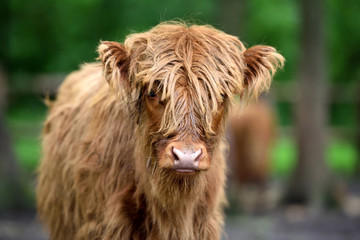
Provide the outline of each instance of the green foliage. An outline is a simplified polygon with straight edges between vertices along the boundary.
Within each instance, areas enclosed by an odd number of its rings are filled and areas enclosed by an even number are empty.
[[[145,30],[159,22],[179,18],[188,20],[197,19],[201,22],[219,25],[215,20],[221,2],[213,0],[171,0],[81,0],[77,1],[65,0],[34,0],[30,1],[20,0],[3,0],[1,4],[1,22],[0,26],[2,45],[2,57],[7,61],[11,71],[38,72],[59,72],[73,70],[82,62],[93,61],[96,56],[95,50],[100,40],[123,40],[126,35],[132,32]],[[299,50],[299,29],[301,21],[300,16],[299,2],[294,0],[246,0],[245,22],[242,39],[250,45],[262,43],[275,46],[284,55],[287,60],[284,71],[278,75],[277,79],[286,80],[293,79],[297,70]],[[338,82],[356,81],[360,79],[360,71],[358,67],[360,63],[360,31],[357,31],[360,21],[358,0],[330,0],[325,2],[326,11],[327,41],[329,52],[329,75],[332,80]]]
[[[14,144],[15,153],[21,167],[28,173],[33,173],[38,163],[40,155],[40,134],[43,121],[45,117],[45,107],[40,98],[35,98],[27,96],[23,96],[13,100],[10,106],[7,116],[7,123],[12,134],[12,140]]]
[[[272,171],[275,176],[277,176],[284,177],[289,175],[292,170],[295,166],[296,158],[296,154],[297,154],[294,140],[289,138],[280,138],[276,142],[272,152]]]
[[[332,172],[339,175],[348,176],[353,176],[357,157],[356,147],[354,143],[348,140],[338,139],[332,139],[329,143],[326,152],[325,156],[327,165]],[[297,153],[296,143],[294,139],[287,137],[282,137],[276,142],[272,152],[272,171],[275,176],[282,177],[287,177],[291,172],[294,168],[296,163]]]
[[[328,147],[326,152],[326,156],[327,162],[330,168],[331,169],[335,171],[332,171],[338,174],[351,176],[354,172],[354,167],[356,163],[357,155],[356,148],[355,144],[351,143],[350,141],[342,140],[333,140]]]
[[[360,23],[360,18],[359,14],[360,10],[360,5],[358,0],[348,0],[344,1],[338,0],[328,0],[327,3],[327,17],[325,21],[328,23],[327,27],[329,50],[329,58],[330,66],[329,71],[329,76],[333,82],[342,83],[346,83],[355,81],[359,82],[360,80],[360,35],[359,27]]]
[[[289,126],[293,124],[293,107],[291,103],[287,102],[278,102],[276,107],[277,107],[278,124],[281,126]]]
[[[352,127],[356,126],[356,119],[357,109],[358,111],[356,104],[352,103],[335,103],[331,105],[330,114],[331,112],[330,120],[330,124],[333,126],[352,126]]]
[[[245,39],[249,45],[260,44],[265,44],[273,46],[279,50],[286,60],[284,71],[277,74],[276,79],[283,80],[289,80],[293,78],[297,68],[297,59],[299,51],[299,32],[300,22],[298,2],[293,0],[275,0],[271,1],[267,0],[252,0],[247,2],[248,6],[247,10],[247,20],[245,32]]]
[[[132,32],[145,30],[161,21],[177,18],[194,18],[208,22],[212,15],[214,5],[212,1],[203,0],[195,1],[190,0],[160,1],[132,0],[134,1],[92,0],[71,1],[67,0],[35,0],[31,1],[15,0],[10,2],[10,10],[11,16],[7,20],[9,24],[7,31],[9,48],[6,54],[9,62],[10,72],[66,72],[77,68],[80,63],[92,61],[98,56],[95,51],[100,40],[109,40],[122,41],[126,35]]]

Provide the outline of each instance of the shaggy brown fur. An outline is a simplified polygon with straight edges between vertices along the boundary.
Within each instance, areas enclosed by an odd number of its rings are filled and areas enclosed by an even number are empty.
[[[58,98],[52,105],[43,130],[43,157],[39,170],[37,198],[39,216],[48,227],[52,239],[187,239],[219,239],[223,222],[222,209],[225,202],[224,192],[225,164],[222,152],[225,114],[230,101],[235,94],[246,96],[257,95],[269,87],[272,75],[283,62],[283,57],[270,47],[258,46],[246,50],[242,43],[235,37],[228,35],[209,26],[188,26],[182,23],[163,23],[147,32],[129,35],[123,44],[115,42],[102,42],[98,49],[101,64],[88,64],[70,75],[59,89]],[[176,147],[185,151],[200,148],[200,160],[197,172],[183,173],[174,170],[174,157],[171,151]]]

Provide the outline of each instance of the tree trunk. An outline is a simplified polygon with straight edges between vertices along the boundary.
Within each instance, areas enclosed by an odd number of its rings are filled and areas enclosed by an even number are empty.
[[[323,0],[303,0],[301,3],[302,16],[301,43],[301,51],[299,71],[298,75],[299,79],[299,87],[297,111],[297,132],[298,154],[298,161],[293,176],[287,196],[287,200],[293,202],[310,204],[310,206],[317,208],[322,206],[327,176],[327,171],[324,154],[326,137],[327,97],[327,90],[325,66],[326,64],[325,57],[324,26],[323,22],[324,18],[323,14]]]

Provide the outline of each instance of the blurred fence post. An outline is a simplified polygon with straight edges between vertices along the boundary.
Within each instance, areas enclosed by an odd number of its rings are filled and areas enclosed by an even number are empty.
[[[318,209],[322,207],[324,194],[326,185],[327,171],[324,154],[325,148],[325,141],[327,109],[327,82],[325,50],[324,31],[324,8],[322,0],[303,0],[301,3],[302,18],[301,37],[301,53],[299,71],[299,81],[297,109],[297,127],[298,161],[290,183],[290,187],[285,200],[297,203],[307,204]]]

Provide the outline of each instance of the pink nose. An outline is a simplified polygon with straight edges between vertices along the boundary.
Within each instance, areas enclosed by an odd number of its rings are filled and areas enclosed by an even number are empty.
[[[198,169],[199,165],[199,161],[202,155],[202,150],[200,147],[198,150],[190,149],[180,150],[173,146],[172,151],[174,158],[174,169],[179,172],[193,172]]]

